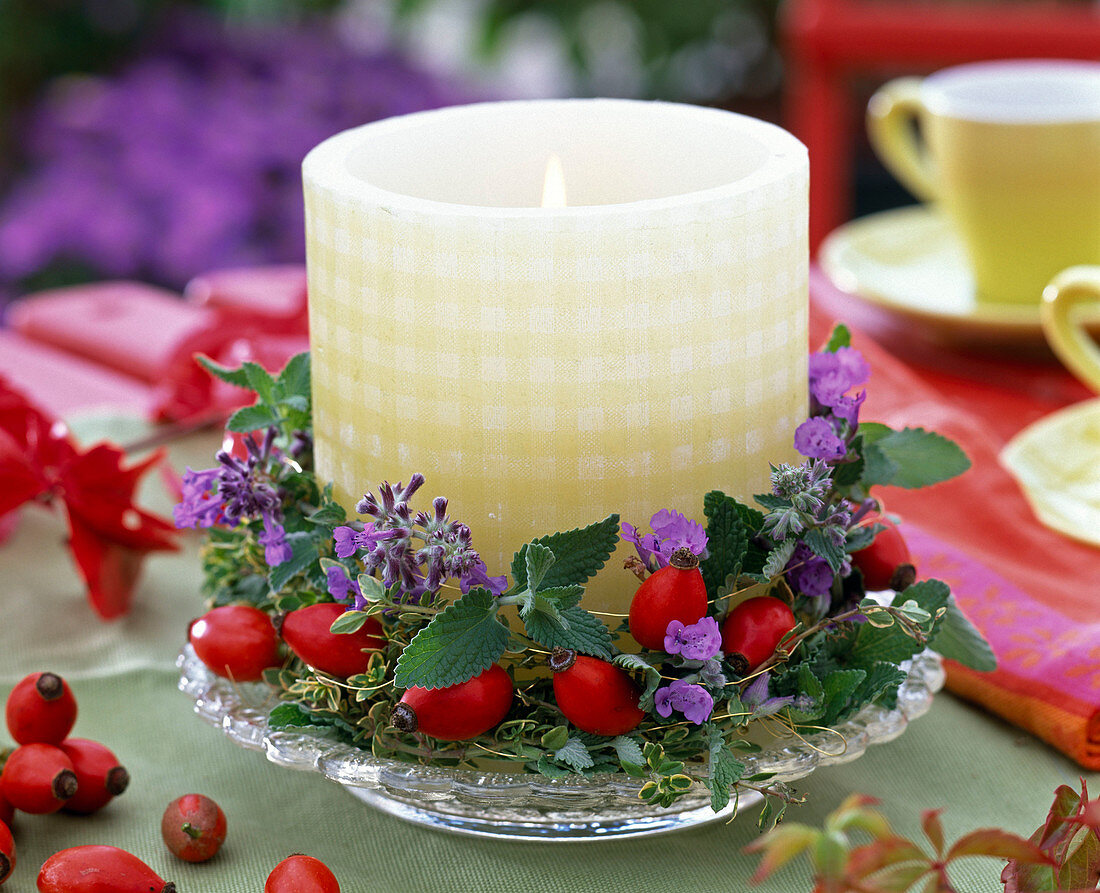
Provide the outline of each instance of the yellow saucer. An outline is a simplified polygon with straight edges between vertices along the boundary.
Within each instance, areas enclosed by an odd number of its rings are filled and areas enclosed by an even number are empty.
[[[1022,431],[1005,446],[1000,457],[1002,464],[1016,477],[1035,513],[1045,525],[1074,539],[1100,547],[1100,398],[1077,404],[1047,416]]]
[[[869,215],[847,223],[832,232],[820,246],[818,261],[836,287],[899,321],[919,324],[922,333],[948,342],[1044,344],[1039,310],[1040,294],[1032,306],[978,302],[962,248],[946,221],[928,206],[910,206]]]

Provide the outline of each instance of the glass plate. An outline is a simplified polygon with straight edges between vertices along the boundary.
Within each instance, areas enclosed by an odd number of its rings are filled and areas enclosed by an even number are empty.
[[[264,683],[236,683],[210,673],[187,644],[176,661],[181,674],[179,688],[193,698],[195,712],[241,746],[264,752],[270,761],[284,767],[316,772],[338,783],[363,802],[407,821],[458,834],[514,840],[579,841],[647,836],[721,820],[759,804],[762,795],[749,791],[718,814],[711,810],[709,792],[700,785],[670,808],[651,806],[637,797],[642,782],[621,773],[582,778],[549,779],[534,773],[503,773],[432,767],[376,758],[369,752],[306,730],[268,731],[268,711],[275,704],[273,690]],[[791,782],[808,776],[816,767],[854,761],[869,745],[887,742],[902,734],[910,721],[924,714],[944,681],[941,659],[926,651],[904,666],[910,674],[899,690],[897,706],[893,711],[872,704],[835,729],[847,742],[839,749],[837,734],[822,732],[804,739],[793,736],[773,739],[758,753],[737,755],[747,766],[746,774],[772,773],[775,781]]]

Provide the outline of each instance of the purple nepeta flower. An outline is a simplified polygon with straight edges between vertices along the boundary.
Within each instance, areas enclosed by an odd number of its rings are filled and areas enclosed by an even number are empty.
[[[361,599],[361,592],[357,580],[351,578],[342,566],[334,565],[328,568],[326,572],[328,593],[337,601],[346,601],[351,594]]]
[[[669,622],[664,641],[665,651],[671,655],[678,654],[688,660],[706,661],[720,653],[722,641],[721,632],[716,618],[707,616],[688,626],[677,620],[673,620]]]
[[[787,578],[792,588],[808,597],[819,598],[828,595],[834,580],[834,574],[826,561],[813,553],[808,546],[800,542],[786,566]]]
[[[770,676],[769,672],[764,672],[755,679],[744,691],[741,695],[741,702],[752,711],[752,718],[771,715],[794,702],[794,696],[774,697],[769,696],[769,686]]]
[[[507,588],[508,584],[506,575],[490,577],[487,572],[487,568],[483,561],[479,559],[471,564],[460,576],[460,589],[464,594],[472,588],[483,587],[499,597]]]
[[[177,528],[208,528],[225,521],[222,501],[216,497],[213,491],[218,479],[219,469],[208,469],[196,471],[188,467],[182,477],[182,490],[180,502],[173,507],[173,517]]]
[[[866,398],[866,389],[853,396],[839,396],[832,407],[833,414],[847,423],[850,431],[854,431],[858,425],[858,420],[860,408]]]
[[[286,540],[284,527],[274,518],[273,513],[263,513],[263,519],[264,531],[258,537],[259,543],[265,547],[265,560],[270,567],[274,567],[287,561],[292,557],[292,550]]]
[[[847,376],[852,386],[866,383],[870,379],[871,369],[869,364],[860,352],[855,348],[848,346],[839,348],[834,355],[838,358],[840,366]]]
[[[702,559],[706,557],[708,540],[704,526],[676,511],[667,509],[658,511],[649,519],[653,534],[642,534],[632,525],[623,521],[621,525],[622,538],[634,544],[639,557],[651,571],[668,566],[671,555],[679,548],[686,548]]]
[[[661,716],[668,718],[674,709],[680,712],[693,723],[700,725],[708,719],[713,711],[714,705],[713,698],[707,690],[701,686],[678,678],[668,686],[658,689],[655,693],[654,700],[656,712]]]
[[[221,467],[218,471],[218,494],[224,504],[225,515],[234,524],[242,517],[256,517],[271,514],[278,519],[281,511],[281,499],[275,488],[265,479],[267,475],[264,469],[271,454],[276,431],[273,427],[268,429],[262,445],[258,447],[252,438],[244,439],[248,454],[245,460],[238,459],[225,450],[221,450],[215,455]]]
[[[836,433],[830,423],[823,417],[813,417],[802,423],[795,431],[794,442],[795,449],[803,456],[835,461],[843,458],[847,452],[847,445]]]
[[[372,523],[368,522],[364,525],[362,531],[350,526],[341,526],[334,529],[335,554],[342,558],[350,557],[358,551],[373,549],[378,542],[400,536],[399,530],[380,530]]]

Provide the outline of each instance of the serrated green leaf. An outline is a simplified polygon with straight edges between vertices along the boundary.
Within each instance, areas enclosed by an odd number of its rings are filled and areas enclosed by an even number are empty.
[[[891,485],[912,489],[928,486],[953,478],[970,468],[970,460],[958,445],[941,435],[918,428],[907,428],[891,432],[875,443],[875,447],[897,467],[889,481]]]
[[[944,657],[958,662],[980,672],[991,672],[997,668],[997,660],[988,642],[963,613],[952,596],[947,605],[947,610],[938,624],[934,635],[930,641],[930,646]]]
[[[769,553],[763,568],[763,577],[769,579],[781,573],[791,558],[797,545],[797,540],[793,538],[788,538],[775,546]]]
[[[606,625],[594,615],[577,606],[561,610],[560,615],[569,626],[565,629],[549,615],[536,610],[531,612],[524,622],[527,635],[548,648],[559,647],[571,649],[580,653],[606,659],[612,657],[612,639]]]
[[[876,524],[866,524],[852,529],[847,533],[845,544],[845,552],[852,553],[861,550],[870,546],[879,532],[884,529],[882,525]]]
[[[865,444],[863,452],[864,468],[859,482],[866,488],[878,485],[887,485],[891,483],[898,472],[898,466],[876,443]]]
[[[527,590],[534,592],[538,591],[547,573],[556,561],[554,553],[550,548],[543,544],[537,542],[533,542],[526,545],[523,551],[525,564]]]
[[[867,674],[863,669],[848,669],[835,671],[826,676],[823,683],[825,707],[821,725],[832,726],[839,718],[848,714],[854,705],[853,698],[859,687],[866,678]]]
[[[884,661],[878,661],[865,668],[866,677],[853,694],[853,702],[860,704],[877,702],[891,710],[895,706],[897,689],[907,679],[907,674],[896,666]]]
[[[227,383],[246,389],[250,387],[245,371],[241,368],[232,369],[217,363],[205,355],[198,354],[195,358],[199,365],[215,377]]]
[[[704,512],[707,519],[708,557],[701,563],[700,568],[710,600],[717,598],[720,589],[731,576],[735,578],[740,572],[749,544],[749,536],[736,500],[716,490],[707,493],[704,499]]]
[[[306,516],[306,520],[314,524],[331,530],[346,523],[347,517],[346,510],[339,504],[333,501],[325,501],[317,510]]]
[[[629,653],[623,653],[613,657],[611,663],[628,670],[645,672],[645,685],[638,704],[643,709],[649,709],[650,702],[656,690],[661,685],[662,679],[659,669],[651,664],[641,655]]]
[[[420,687],[430,689],[443,688],[462,683],[478,675],[500,658],[508,645],[509,635],[507,627],[498,621],[498,606],[491,592],[476,587],[450,605],[421,629],[405,648],[396,664],[394,682],[396,688]]]
[[[793,707],[788,708],[791,718],[797,722],[809,722],[817,720],[825,713],[825,694],[823,685],[807,664],[802,664],[797,675],[798,689],[802,696],[800,700],[801,706],[797,708]]]
[[[837,352],[841,347],[849,347],[851,344],[851,333],[847,326],[842,323],[838,323],[834,328],[828,340],[822,348],[822,352],[833,353]]]
[[[278,406],[284,406],[299,412],[309,412],[309,399],[301,395],[289,395],[278,400]]]
[[[349,634],[354,633],[361,629],[369,616],[365,611],[347,611],[334,620],[330,627],[330,632],[337,634]]]
[[[802,540],[814,554],[826,561],[834,574],[839,573],[844,561],[846,553],[841,545],[837,545],[821,528],[812,528],[803,535]]]
[[[862,455],[862,438],[858,435],[852,443],[852,451],[858,456],[854,461],[846,462],[835,466],[833,476],[834,484],[838,487],[850,487],[860,482],[865,466],[865,460]]]
[[[226,427],[229,431],[238,432],[249,432],[270,427],[278,423],[279,419],[271,409],[261,404],[256,404],[244,407],[234,412],[227,421]]]
[[[272,568],[268,578],[268,582],[272,593],[279,593],[289,580],[315,563],[318,559],[318,544],[311,534],[306,532],[293,532],[286,535],[286,541],[291,549],[291,558]]]
[[[790,499],[769,494],[758,494],[753,497],[755,501],[766,509],[772,511],[791,508],[792,504]]]
[[[533,766],[534,770],[545,777],[553,779],[559,779],[568,777],[572,774],[567,770],[561,767],[555,765],[545,756],[541,756]]]
[[[540,537],[532,542],[550,548],[556,559],[540,583],[547,588],[583,584],[606,564],[618,542],[619,516],[614,513],[603,520],[587,527]],[[530,544],[526,544],[515,554],[511,567],[515,591],[527,588],[527,576],[526,553]]]
[[[743,777],[745,770],[745,764],[735,758],[718,729],[713,729],[708,732],[708,775],[704,782],[711,794],[711,805],[714,812],[719,812],[729,804],[731,787]]]
[[[565,763],[578,771],[592,767],[595,761],[583,743],[577,737],[572,737],[560,748],[554,752],[555,759]]]
[[[248,385],[258,396],[263,403],[274,403],[276,398],[276,381],[264,367],[255,362],[247,361],[242,364],[242,368],[248,381]]]
[[[278,376],[278,384],[285,397],[296,396],[306,397],[307,403],[306,410],[311,396],[311,360],[309,351],[297,354],[288,361]]]
[[[635,739],[624,735],[620,735],[611,740],[611,744],[615,751],[621,763],[626,764],[631,764],[640,767],[644,762],[644,757],[640,746]]]
[[[326,721],[322,718],[316,717],[295,703],[282,703],[273,708],[268,717],[268,727],[272,730],[276,730],[294,727],[321,726],[331,725],[331,721]]]
[[[861,624],[845,660],[849,666],[863,666],[882,661],[898,664],[922,650],[924,646],[910,636],[897,624],[885,629],[875,627],[870,624]],[[939,580],[927,580],[915,584],[896,596],[893,606],[898,606],[912,598],[923,610],[934,615],[940,608],[945,607],[950,596],[950,589]]]

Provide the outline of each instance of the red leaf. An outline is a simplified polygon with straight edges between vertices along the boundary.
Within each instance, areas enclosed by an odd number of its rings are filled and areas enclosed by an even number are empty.
[[[944,838],[942,824],[939,817],[943,809],[924,810],[921,815],[921,823],[925,834],[932,845],[937,857],[942,856],[944,847]]]
[[[744,848],[746,852],[764,851],[764,856],[750,880],[752,884],[760,883],[783,865],[812,846],[821,836],[820,832],[798,823],[791,823],[776,828]]]
[[[854,849],[849,853],[846,869],[847,877],[861,880],[887,867],[906,862],[920,862],[923,866],[923,870],[927,870],[929,866],[928,856],[912,842],[900,836],[878,840]]]
[[[1054,864],[1049,856],[1035,844],[1017,835],[998,829],[987,828],[977,830],[965,835],[955,842],[948,852],[944,861],[948,862],[963,856],[988,856],[1014,860],[1025,863]]]
[[[136,549],[105,539],[70,512],[68,516],[70,532],[70,547],[79,571],[86,584],[91,605],[102,619],[107,620],[121,616],[129,610],[146,551]]]

